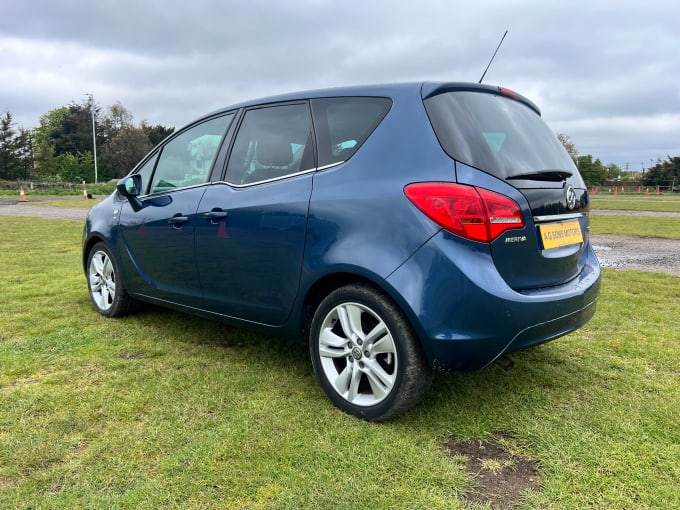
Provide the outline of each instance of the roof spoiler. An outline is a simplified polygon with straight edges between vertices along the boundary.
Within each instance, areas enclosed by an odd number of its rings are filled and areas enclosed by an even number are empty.
[[[436,83],[424,82],[421,88],[421,95],[424,100],[434,96],[450,92],[463,91],[489,93],[496,95],[501,95],[521,102],[532,109],[540,116],[541,112],[538,106],[527,98],[509,89],[504,87],[482,84],[462,82]]]

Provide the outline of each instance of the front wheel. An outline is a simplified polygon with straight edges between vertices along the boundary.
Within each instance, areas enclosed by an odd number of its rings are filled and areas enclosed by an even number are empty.
[[[98,243],[89,251],[87,266],[88,287],[90,296],[95,309],[101,314],[108,317],[119,317],[129,313],[133,304],[133,299],[128,294],[120,280],[120,274],[117,264],[110,251],[103,243]]]
[[[310,353],[316,376],[322,388],[335,405],[345,412],[372,421],[386,420],[403,412],[417,404],[429,387],[432,379],[432,370],[420,350],[415,334],[400,310],[387,296],[369,286],[361,285],[351,285],[334,290],[321,302],[313,317],[310,336]]]

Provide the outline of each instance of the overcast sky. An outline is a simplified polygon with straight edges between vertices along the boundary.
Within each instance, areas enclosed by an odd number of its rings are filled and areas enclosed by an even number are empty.
[[[96,103],[105,108],[118,100],[134,115],[134,120],[179,127],[207,112],[238,101],[297,90],[353,84],[431,80],[478,81],[506,28],[509,32],[484,81],[516,90],[537,103],[552,130],[570,135],[580,152],[635,170],[680,152],[680,5],[677,0],[620,1],[480,0],[471,1],[327,0],[265,1],[209,0],[0,0],[0,111],[9,110],[20,127],[37,127],[41,113],[94,95]]]

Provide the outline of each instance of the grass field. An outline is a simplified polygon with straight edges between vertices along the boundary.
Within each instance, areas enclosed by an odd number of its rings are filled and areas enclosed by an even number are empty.
[[[591,233],[599,234],[629,235],[643,237],[655,237],[673,239],[680,239],[680,217],[653,217],[610,215],[604,214],[592,214],[591,219]],[[591,205],[592,209],[607,210],[666,212],[680,213],[680,193],[665,193],[660,195],[628,194],[624,195],[598,194],[592,196]]]
[[[592,214],[590,218],[591,230],[591,234],[604,234],[623,235],[653,238],[680,239],[680,218],[676,217],[652,217]]]
[[[92,311],[80,262],[81,222],[13,218],[0,226],[0,508],[444,508],[471,508],[462,495],[476,483],[463,467],[464,459],[448,456],[442,446],[452,438],[482,440],[501,433],[511,449],[538,462],[539,488],[524,495],[520,508],[680,508],[680,278],[650,273],[605,271],[600,304],[595,318],[581,331],[515,356],[515,369],[506,372],[495,366],[475,373],[437,373],[432,388],[420,406],[394,421],[377,425],[352,418],[336,410],[317,387],[305,347],[152,307],[126,319],[108,320]]]
[[[642,211],[667,212],[676,212],[680,213],[680,193],[666,193],[659,195],[646,195],[628,194],[624,195],[602,194],[591,195],[591,207],[594,209],[619,210]]]
[[[35,197],[52,196],[75,197],[81,197],[83,193],[82,184],[77,183],[65,184],[44,189],[38,188],[32,190],[28,187],[24,187],[25,194],[29,200],[31,196]],[[90,183],[85,186],[89,194],[106,196],[115,190],[115,183],[108,182],[95,184]],[[0,189],[0,197],[19,197],[19,186],[17,182],[14,189]]]

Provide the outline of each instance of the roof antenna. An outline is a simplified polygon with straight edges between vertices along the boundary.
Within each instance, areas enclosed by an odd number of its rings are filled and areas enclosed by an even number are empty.
[[[508,32],[508,30],[506,30],[501,39],[488,64],[481,77],[478,83],[480,83],[481,84],[490,66],[505,38]]]

